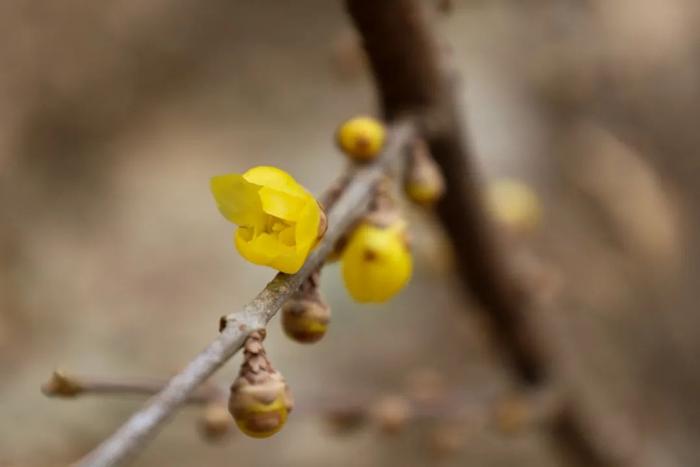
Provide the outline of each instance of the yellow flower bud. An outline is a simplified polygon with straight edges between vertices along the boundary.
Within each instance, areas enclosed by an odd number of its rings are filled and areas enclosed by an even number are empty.
[[[538,196],[527,184],[513,179],[500,179],[489,184],[487,195],[488,208],[496,221],[518,233],[525,233],[533,231],[537,228],[541,220],[542,214],[541,204]]]
[[[213,441],[221,439],[230,432],[233,422],[225,404],[217,401],[208,403],[205,407],[201,418],[199,422],[199,428],[202,435],[205,439]]]
[[[284,305],[282,309],[282,323],[285,334],[292,339],[301,343],[313,343],[319,341],[326,333],[330,317],[330,310],[327,304],[319,297],[315,297],[315,299],[309,298],[290,299]]]
[[[494,420],[497,428],[502,432],[508,434],[514,434],[522,431],[532,419],[532,409],[526,400],[516,396],[500,401],[495,408]]]
[[[384,145],[386,137],[386,131],[383,124],[379,121],[370,117],[355,117],[342,124],[338,130],[336,135],[337,143],[342,151],[351,158],[358,161],[368,161],[374,159],[380,152]]]
[[[409,163],[404,178],[404,190],[408,197],[414,202],[421,205],[431,205],[441,198],[445,190],[445,183],[441,172],[435,161],[431,157],[426,143],[422,140],[418,140],[414,145],[413,149],[410,155]]]
[[[287,173],[274,167],[260,166],[249,170],[242,175],[232,174],[213,177],[211,181],[211,189],[221,213],[229,220],[239,226],[235,234],[235,245],[239,253],[246,259],[255,264],[268,266],[286,273],[295,273],[301,268],[311,250],[326,230],[325,217],[316,199]]]
[[[401,431],[410,420],[413,415],[413,411],[410,402],[403,396],[396,395],[392,396],[387,396],[378,401],[371,409],[371,413],[373,417],[378,424],[381,431],[386,434],[395,434]]]
[[[398,220],[388,227],[381,227],[364,222],[353,232],[343,253],[342,260],[342,272],[345,285],[351,296],[358,302],[385,302],[401,290],[411,277],[412,269],[412,257],[407,245],[405,234],[405,222]]]
[[[293,407],[293,401],[288,387],[282,375],[273,369],[268,359],[262,342],[266,334],[265,330],[260,330],[252,333],[248,336],[243,347],[244,357],[239,374],[231,387],[228,408],[240,430],[247,435],[256,438],[266,438],[278,432],[284,425]]]
[[[430,450],[434,457],[441,459],[445,459],[452,456],[462,449],[466,441],[469,437],[467,432],[467,428],[464,423],[454,422],[443,422],[433,428],[429,438],[430,445]]]
[[[274,371],[266,373],[262,381],[250,380],[244,376],[239,376],[233,384],[229,401],[229,410],[233,416],[236,423],[240,430],[247,435],[256,438],[264,438],[272,436],[283,427],[292,408],[292,400],[287,386],[283,378],[279,373]]]
[[[349,406],[345,407],[332,408],[326,412],[324,417],[327,425],[332,434],[341,435],[350,433],[362,427],[368,420],[368,414],[364,407],[358,406]]]

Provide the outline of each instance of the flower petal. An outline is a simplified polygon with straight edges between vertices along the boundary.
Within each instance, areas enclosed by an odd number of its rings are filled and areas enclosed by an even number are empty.
[[[280,241],[285,245],[290,246],[295,246],[295,226],[290,226],[280,232],[278,237]]]
[[[255,264],[271,267],[285,273],[292,274],[297,272],[305,262],[306,254],[300,254],[295,247],[285,245],[272,235],[265,233],[258,235],[250,240],[246,240],[247,235],[244,228],[239,228],[236,233],[235,238],[235,245],[240,254],[247,260]]]
[[[259,189],[259,196],[262,203],[262,208],[264,212],[273,216],[289,221],[297,221],[305,204],[305,200],[298,196],[266,186]]]
[[[307,252],[315,243],[317,239],[320,220],[320,208],[316,200],[311,198],[301,210],[296,226],[296,241],[297,249],[300,250],[306,249]]]
[[[293,274],[299,271],[305,262],[306,258],[306,254],[302,255],[292,247],[286,247],[288,248],[286,252],[276,258],[270,265],[272,267],[282,272],[289,274]]]
[[[293,177],[284,171],[275,167],[267,166],[257,166],[246,171],[242,176],[249,182],[262,186],[266,186],[283,192],[301,197],[311,196]]]
[[[263,215],[262,205],[258,192],[260,188],[256,185],[248,181],[240,175],[236,174],[228,174],[213,177],[210,182],[210,187],[219,209],[223,216],[232,222],[241,225],[259,227],[263,221]]]
[[[275,237],[269,234],[263,233],[247,240],[248,235],[245,229],[240,228],[236,230],[235,239],[235,245],[240,254],[246,259],[251,262],[260,265],[269,266],[281,253],[281,244]]]

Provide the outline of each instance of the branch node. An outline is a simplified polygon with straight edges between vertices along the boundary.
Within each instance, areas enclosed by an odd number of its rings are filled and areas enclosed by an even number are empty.
[[[81,394],[84,390],[83,386],[79,383],[77,379],[68,375],[64,372],[57,369],[52,374],[49,380],[40,387],[43,394],[49,397],[54,397],[73,398]]]

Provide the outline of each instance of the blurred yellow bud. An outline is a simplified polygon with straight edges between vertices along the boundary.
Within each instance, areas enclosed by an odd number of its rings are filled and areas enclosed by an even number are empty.
[[[324,418],[331,433],[339,435],[348,434],[362,427],[368,420],[368,415],[364,407],[352,406],[346,407],[331,408],[325,413]]]
[[[496,427],[502,432],[506,434],[514,434],[522,431],[532,419],[532,410],[527,400],[517,397],[512,397],[499,402],[495,408],[494,420]]]
[[[430,154],[426,143],[422,140],[417,140],[412,149],[404,179],[404,190],[407,195],[413,202],[423,205],[431,205],[441,198],[445,190],[445,183],[441,171]]]
[[[337,131],[336,137],[337,143],[343,152],[352,159],[359,161],[368,161],[374,159],[380,152],[384,145],[386,137],[386,131],[384,125],[379,121],[370,117],[355,117],[342,124]]]
[[[403,396],[396,395],[384,397],[380,400],[372,407],[371,412],[374,419],[378,424],[381,431],[387,434],[395,434],[402,430],[411,419],[413,412],[410,402]]]
[[[221,402],[210,402],[205,407],[201,418],[199,424],[200,431],[205,439],[213,441],[218,440],[222,438],[231,431],[233,421],[229,412],[225,404]]]
[[[230,221],[238,225],[235,235],[235,245],[239,253],[246,259],[252,263],[271,267],[285,273],[295,273],[301,268],[309,253],[325,230],[325,216],[316,199],[287,173],[275,167],[259,166],[249,170],[242,175],[232,174],[213,177],[211,181],[211,189],[221,213]]]
[[[378,303],[387,301],[402,289],[410,279],[412,272],[412,257],[406,242],[406,223],[400,219],[387,227],[380,227],[366,222],[357,227],[351,235],[342,255],[342,272],[345,285],[351,296],[358,302],[373,302]]]
[[[292,408],[292,400],[287,386],[283,378],[278,372],[265,373],[263,380],[250,380],[244,376],[239,376],[231,388],[229,403],[229,410],[240,430],[247,435],[256,438],[264,438],[272,436],[283,427]]]
[[[496,221],[518,233],[525,233],[534,231],[539,226],[542,215],[542,209],[540,200],[536,193],[526,183],[511,179],[501,179],[489,183],[487,197],[488,208]]]
[[[433,429],[429,439],[431,451],[436,458],[443,459],[454,455],[462,448],[469,437],[463,424],[455,423],[449,423],[443,422]]]
[[[319,296],[315,299],[305,298],[294,298],[287,301],[282,308],[282,323],[285,334],[292,339],[301,343],[313,343],[319,341],[326,333],[330,317],[330,310],[328,306]]]

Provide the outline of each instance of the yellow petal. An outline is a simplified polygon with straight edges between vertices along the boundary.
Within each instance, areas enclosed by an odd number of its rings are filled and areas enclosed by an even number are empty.
[[[283,251],[283,253],[274,259],[269,265],[281,272],[289,274],[293,274],[299,271],[305,262],[308,253],[308,249],[302,254],[293,247],[286,247]]]
[[[282,170],[275,167],[267,166],[257,166],[246,171],[243,176],[246,180],[257,185],[270,187],[270,188],[301,197],[310,196],[308,192],[290,175]]]
[[[296,226],[296,244],[298,249],[308,251],[314,245],[317,240],[321,214],[319,206],[315,199],[310,199],[301,211]]]
[[[295,195],[266,186],[259,189],[259,196],[262,203],[262,208],[265,213],[289,221],[297,221],[305,204],[305,199]]]
[[[295,246],[295,234],[296,226],[290,226],[280,232],[278,237],[280,241],[284,244],[288,246]]]
[[[280,255],[280,242],[272,235],[263,233],[247,240],[247,233],[243,230],[239,228],[236,233],[235,238],[235,244],[237,249],[242,256],[249,261],[256,264],[268,266],[273,261]]]
[[[232,222],[239,225],[254,226],[259,226],[263,220],[263,215],[262,206],[258,192],[260,187],[247,181],[241,175],[235,174],[229,174],[213,177],[210,182],[210,187],[219,209],[223,216]]]
[[[248,240],[250,230],[239,228],[236,233],[235,238],[235,245],[240,254],[247,260],[255,264],[271,267],[281,272],[292,274],[297,272],[305,262],[308,250],[304,254],[300,254],[295,247],[286,245],[273,235],[265,233],[256,236]]]
[[[342,270],[344,282],[351,296],[358,302],[385,302],[401,290],[411,277],[412,269],[412,257],[402,237],[402,233],[394,229],[379,228],[368,224],[363,224],[354,231],[342,256]]]

